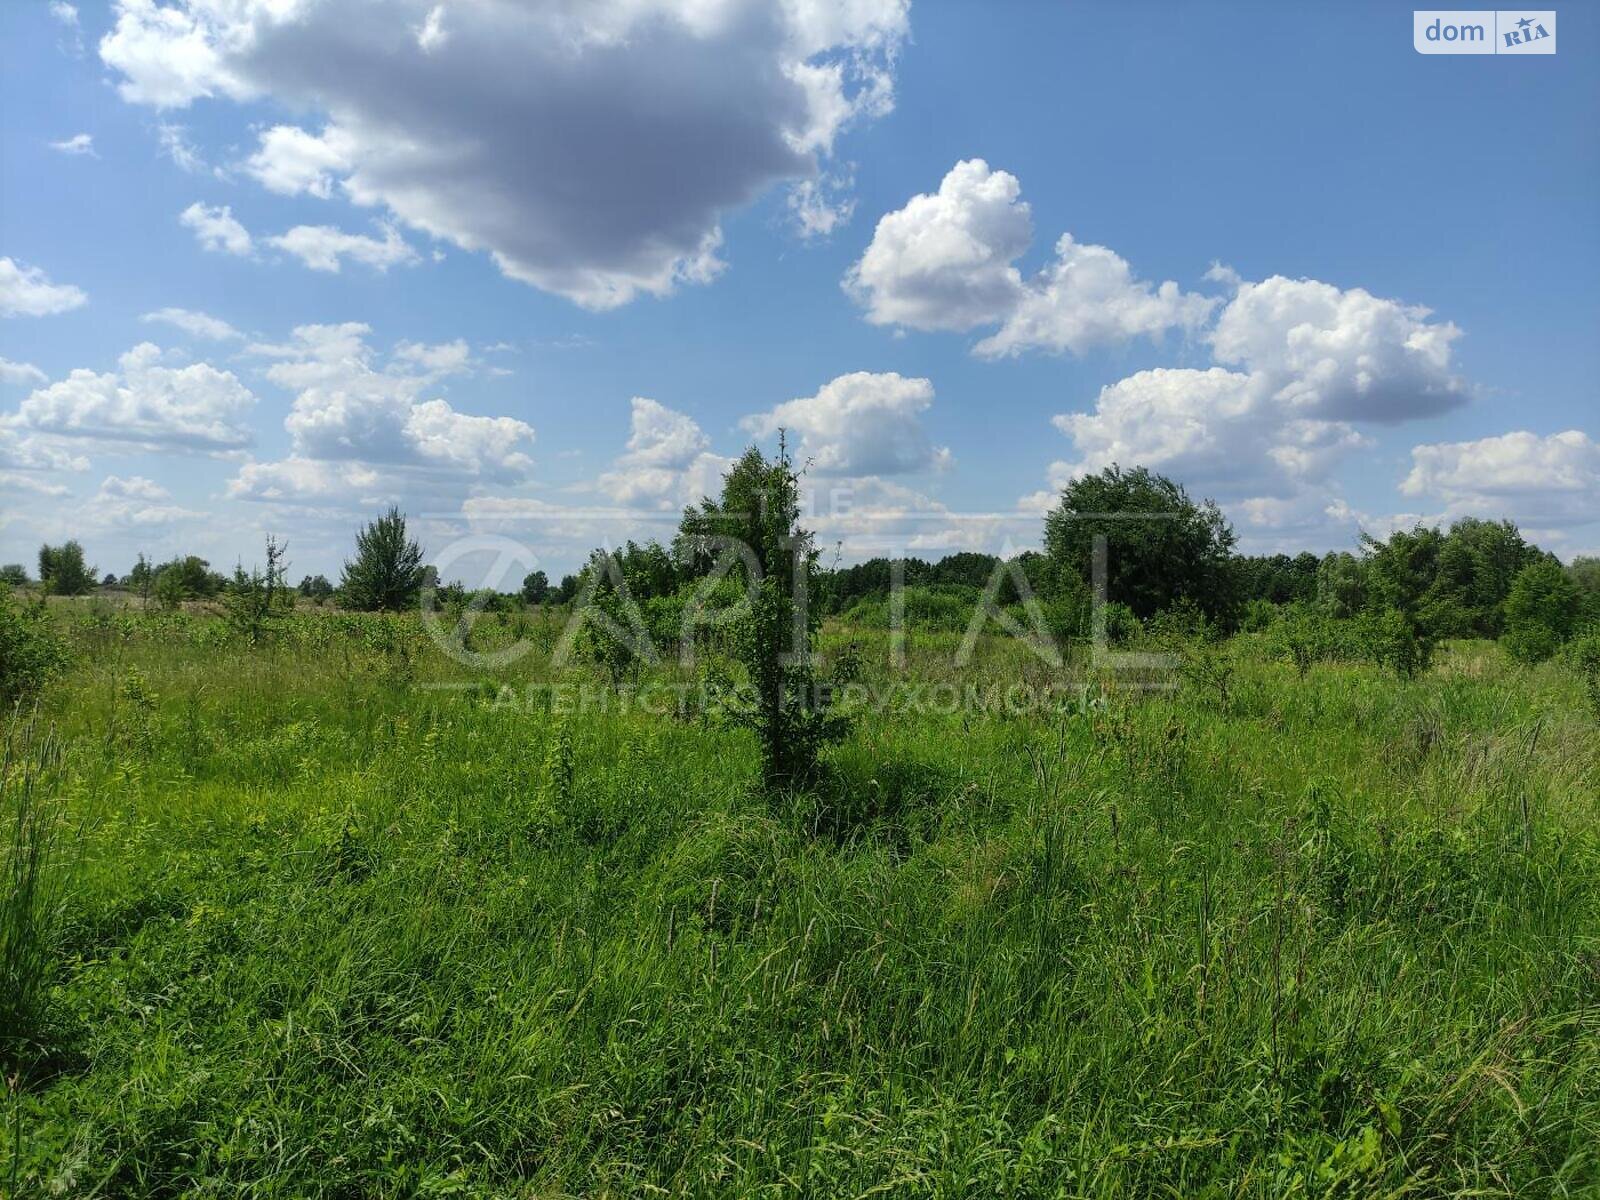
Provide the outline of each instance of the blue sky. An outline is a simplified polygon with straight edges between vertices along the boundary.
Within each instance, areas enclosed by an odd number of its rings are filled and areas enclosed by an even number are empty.
[[[554,575],[574,568],[590,545],[670,530],[673,513],[714,483],[728,456],[784,424],[811,463],[815,526],[847,556],[1033,545],[1049,495],[1077,472],[1142,461],[1221,502],[1250,550],[1353,547],[1359,530],[1468,514],[1511,517],[1564,557],[1600,551],[1600,345],[1600,59],[1592,9],[1562,9],[1555,56],[1420,56],[1411,47],[1411,9],[1393,5],[860,3],[509,5],[490,0],[379,0],[363,6],[139,0],[74,6],[19,0],[0,12],[0,562],[31,562],[40,541],[78,536],[101,569],[125,573],[137,552],[252,562],[267,531],[289,538],[293,572],[335,572],[360,520],[397,501],[465,576],[506,537]]]

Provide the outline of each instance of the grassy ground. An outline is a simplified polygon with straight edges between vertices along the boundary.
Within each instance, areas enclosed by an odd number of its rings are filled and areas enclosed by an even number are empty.
[[[543,650],[497,677],[511,686],[434,689],[460,674],[402,623],[306,617],[279,644],[253,650],[195,615],[73,619],[80,664],[46,696],[61,763],[38,782],[68,827],[61,854],[75,863],[41,1016],[13,1040],[0,1192],[10,1195],[1600,1195],[1600,736],[1573,680],[1554,664],[1527,671],[1489,645],[1456,645],[1424,679],[1323,664],[1302,681],[1242,643],[1228,688],[1191,683],[1171,694],[1112,689],[1102,702],[1027,712],[868,713],[810,793],[772,802],[754,790],[757,762],[748,736],[705,717],[552,711],[550,695],[523,685],[546,668],[550,631],[532,631]],[[1003,685],[1047,677],[1015,644],[986,644],[973,668],[947,665],[957,637],[912,637],[909,679]]]

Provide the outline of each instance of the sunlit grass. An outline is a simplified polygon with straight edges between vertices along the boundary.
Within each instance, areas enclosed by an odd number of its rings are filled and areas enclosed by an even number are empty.
[[[808,793],[765,798],[749,737],[698,715],[553,713],[525,683],[548,676],[551,635],[486,626],[486,640],[528,634],[536,651],[485,687],[439,656],[408,622],[304,616],[272,646],[246,651],[201,616],[76,622],[77,667],[43,701],[63,744],[54,801],[90,813],[46,984],[51,1042],[18,1077],[4,1143],[15,1194],[419,1195],[1593,1195],[1600,1186],[1600,731],[1562,667],[1515,668],[1491,644],[1458,645],[1424,678],[1404,683],[1365,665],[1317,665],[1304,681],[1239,640],[1227,705],[1197,682],[1171,693],[1105,689],[1047,712],[867,712]],[[1050,682],[1023,647],[989,639],[967,669],[950,665],[960,634],[912,631],[906,676],[919,681]],[[886,634],[830,625],[824,653],[856,640],[884,684]]]

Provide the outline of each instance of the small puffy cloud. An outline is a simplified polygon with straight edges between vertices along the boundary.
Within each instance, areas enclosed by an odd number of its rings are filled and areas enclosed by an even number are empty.
[[[468,251],[488,253],[506,275],[596,309],[715,277],[721,217],[779,184],[818,177],[842,129],[890,111],[895,54],[909,32],[907,0],[802,0],[776,5],[660,0],[637,4],[456,4],[425,0],[373,0],[355,25],[338,5],[281,3],[276,0],[117,0],[115,25],[99,47],[126,100],[159,108],[179,108],[203,97],[265,102],[325,117],[321,134],[269,131],[247,168],[271,187],[330,193],[335,183],[356,203],[385,208],[390,218]]]
[[[1118,344],[1140,336],[1159,338],[1171,328],[1195,329],[1204,323],[1217,301],[1186,292],[1170,281],[1157,286],[1136,278],[1127,262],[1106,247],[1078,243],[1069,233],[1058,238],[1054,259],[1034,278],[1025,280],[1015,264],[1033,238],[1031,214],[1016,177],[975,159],[960,162],[945,176],[937,193],[918,195],[880,220],[868,249],[847,274],[844,285],[872,323],[928,330],[966,331],[984,326],[1000,326],[974,348],[981,356],[996,357],[1036,350],[1082,354],[1098,346]]]
[[[200,362],[180,367],[161,366],[161,351],[151,343],[142,343],[120,357],[117,371],[102,373],[77,368],[65,379],[32,392],[8,421],[18,428],[63,438],[87,438],[120,445],[156,449],[216,452],[240,449],[254,439],[243,423],[256,398],[230,373]]]
[[[51,16],[63,25],[73,28],[79,27],[79,14],[76,6],[63,0],[50,0],[48,7]]]
[[[66,139],[49,143],[52,148],[67,155],[78,156],[95,156],[92,134],[80,133]]]
[[[201,312],[175,307],[169,307],[143,314],[140,319],[144,322],[158,322],[173,326],[197,338],[219,341],[239,338],[244,336],[224,320]]]
[[[746,417],[741,426],[757,436],[771,436],[781,428],[799,435],[796,457],[823,475],[890,475],[922,471],[946,465],[950,460],[949,450],[933,446],[919,419],[931,404],[935,394],[930,380],[891,373],[856,372],[833,379],[812,396],[791,400],[766,412]]]
[[[1033,235],[1029,205],[1020,199],[1020,182],[1006,171],[992,171],[982,159],[959,162],[942,180],[937,193],[915,195],[904,207],[881,218],[867,250],[846,276],[845,289],[865,310],[870,322],[928,330],[964,331],[1003,320],[1020,302],[1024,285],[1014,262],[1026,249]]]
[[[23,385],[43,383],[47,381],[45,373],[32,364],[14,362],[0,356],[0,384],[13,385]]]
[[[709,452],[709,438],[691,417],[649,398],[634,397],[631,402],[630,435],[625,452],[596,480],[596,485],[616,503],[669,510],[695,503],[704,495],[720,495],[721,479],[734,460]]]
[[[348,258],[383,272],[391,266],[418,262],[417,253],[399,234],[393,226],[385,226],[383,239],[349,233],[330,226],[300,225],[283,234],[265,239],[268,243],[289,253],[313,270],[338,273],[344,259]]]
[[[248,230],[232,215],[230,206],[209,206],[196,201],[180,214],[180,223],[193,232],[204,250],[248,257],[253,251],[253,240]]]
[[[1275,276],[1258,283],[1242,283],[1220,315],[1210,337],[1213,353],[1219,363],[1241,366],[1264,379],[1280,403],[1306,415],[1336,419],[1393,422],[1440,413],[1462,404],[1468,395],[1465,383],[1451,372],[1452,343],[1462,333],[1454,324],[1432,322],[1430,309],[1377,297],[1360,288],[1344,289],[1319,281]]]
[[[1473,441],[1416,445],[1412,450],[1412,468],[1399,487],[1403,495],[1433,497],[1443,502],[1450,514],[1504,515],[1544,525],[1584,524],[1600,521],[1600,441],[1577,429],[1544,436],[1520,430]]]
[[[244,170],[270,190],[286,195],[306,193],[325,199],[331,195],[335,179],[350,167],[348,155],[339,145],[338,131],[331,131],[323,136],[314,135],[296,126],[278,124],[260,134],[258,150],[244,163]]]
[[[76,286],[52,284],[41,268],[23,266],[8,257],[0,257],[0,317],[56,315],[79,307],[87,303],[87,295]]]

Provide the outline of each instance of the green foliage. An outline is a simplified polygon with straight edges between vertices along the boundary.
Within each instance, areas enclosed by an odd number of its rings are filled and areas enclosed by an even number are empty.
[[[1577,586],[1557,562],[1549,558],[1543,558],[1522,569],[1515,578],[1506,602],[1506,631],[1502,642],[1512,656],[1524,662],[1539,662],[1551,657],[1574,631],[1581,611],[1582,597]]]
[[[1319,562],[1316,587],[1316,603],[1330,616],[1337,619],[1352,619],[1366,608],[1368,600],[1368,571],[1366,562],[1347,552],[1330,552]]]
[[[315,575],[303,577],[297,589],[300,595],[319,604],[325,603],[335,595],[335,589],[331,582],[321,573]]]
[[[1567,646],[1570,660],[1583,686],[1586,700],[1594,717],[1600,721],[1600,633],[1593,633],[1575,640]]]
[[[1378,664],[1392,670],[1401,677],[1409,679],[1425,673],[1431,665],[1435,647],[1433,639],[1409,616],[1398,607],[1369,610],[1359,618],[1359,636],[1368,657]]]
[[[1338,642],[1337,631],[1333,620],[1318,608],[1305,604],[1294,604],[1285,610],[1280,628],[1277,633],[1285,655],[1295,668],[1300,679],[1304,680],[1313,666],[1333,656]]]
[[[95,570],[86,564],[83,548],[76,540],[70,540],[59,546],[41,545],[38,556],[39,578],[44,589],[54,595],[73,596],[85,594],[95,586]]]
[[[525,576],[520,591],[520,595],[524,602],[531,605],[543,604],[549,596],[550,586],[547,574],[541,570],[536,570]]]
[[[816,674],[813,648],[820,614],[813,604],[816,553],[811,534],[799,526],[799,479],[781,439],[778,457],[770,462],[752,446],[725,475],[720,503],[707,499],[684,514],[677,545],[680,557],[711,572],[721,563],[749,585],[749,606],[736,627],[735,652],[748,678],[754,701],[729,714],[755,732],[761,752],[763,785],[771,794],[805,783],[814,776],[821,748],[844,737],[850,722],[834,708],[832,690]]]
[[[30,581],[26,568],[21,564],[6,564],[0,567],[0,582],[12,588],[26,586]]]
[[[1143,620],[1185,598],[1201,606],[1211,620],[1229,626],[1238,600],[1237,575],[1231,557],[1236,536],[1213,502],[1194,503],[1179,484],[1140,466],[1127,471],[1112,465],[1099,473],[1078,478],[1064,488],[1059,503],[1045,518],[1046,551],[1059,570],[1090,580],[1095,538],[1106,538],[1108,599],[1128,606]]]
[[[277,542],[276,536],[268,535],[265,548],[266,564],[264,569],[257,567],[246,573],[241,566],[236,570],[235,578],[224,596],[224,614],[235,632],[252,645],[266,639],[271,623],[292,607],[294,594],[285,581],[287,544]]]
[[[358,611],[400,611],[416,605],[424,580],[423,552],[419,544],[407,537],[406,517],[392,506],[385,514],[370,522],[357,535],[356,557],[345,562],[339,590],[343,606]]]
[[[18,701],[31,699],[64,670],[69,660],[68,647],[53,626],[43,606],[23,606],[15,601],[7,584],[0,582],[0,711],[8,712]]]

